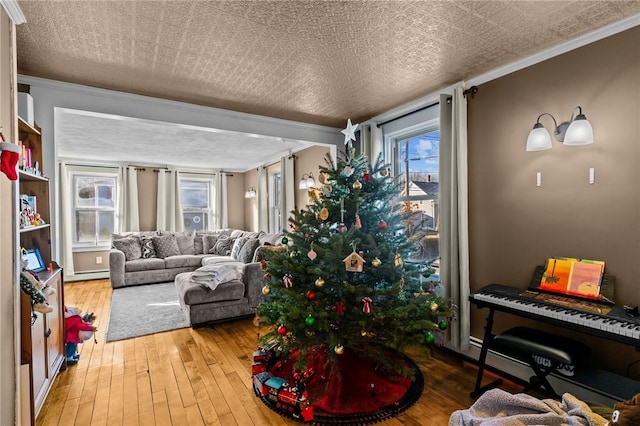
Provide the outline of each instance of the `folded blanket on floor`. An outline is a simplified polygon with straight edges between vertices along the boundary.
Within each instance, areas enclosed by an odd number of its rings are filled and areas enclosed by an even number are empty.
[[[204,266],[191,273],[190,279],[195,283],[209,287],[211,290],[215,290],[219,284],[235,280],[242,280],[243,276],[242,271],[242,264],[214,264]]]
[[[520,426],[528,425],[545,426],[604,426],[608,421],[592,411],[587,404],[568,393],[563,394],[562,401],[550,399],[541,400],[526,394],[511,394],[500,389],[491,389],[483,394],[469,409],[452,412],[449,422],[449,426]]]

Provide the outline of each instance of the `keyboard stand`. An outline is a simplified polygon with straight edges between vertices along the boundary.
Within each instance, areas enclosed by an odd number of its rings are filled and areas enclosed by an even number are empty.
[[[486,359],[490,343],[493,339],[492,330],[493,324],[494,308],[490,308],[489,314],[486,319],[485,331],[479,359],[478,362],[478,371],[474,390],[470,394],[471,397],[475,398],[491,388],[495,388],[503,383],[502,379],[497,379],[490,383],[484,386],[481,386],[484,371],[486,363]]]

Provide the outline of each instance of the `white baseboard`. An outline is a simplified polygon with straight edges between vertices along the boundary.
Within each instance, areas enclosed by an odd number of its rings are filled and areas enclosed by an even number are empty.
[[[109,279],[109,270],[105,271],[85,272],[80,272],[76,274],[69,276],[64,275],[64,282],[66,283],[70,282],[81,281],[101,279]]]
[[[561,395],[566,392],[571,394],[584,401],[593,402],[601,404],[608,407],[612,407],[617,400],[607,395],[592,389],[580,386],[580,384],[571,382],[570,378],[566,378],[559,374],[552,374],[547,378],[556,392]],[[519,379],[526,381],[534,374],[532,369],[525,363],[494,351],[489,350],[486,360],[486,365]],[[471,336],[471,346],[468,352],[462,354],[476,361],[479,359],[482,344],[482,340]],[[487,383],[486,378],[482,384]]]

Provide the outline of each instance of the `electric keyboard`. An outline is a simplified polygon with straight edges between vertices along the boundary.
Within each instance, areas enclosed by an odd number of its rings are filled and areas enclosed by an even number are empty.
[[[586,304],[577,300],[574,307],[569,303],[563,303],[562,306],[552,303],[553,299],[546,300],[534,297],[521,289],[497,284],[491,284],[469,295],[470,302],[481,308],[486,307],[492,310],[501,311],[547,323],[637,347],[640,347],[640,319],[628,317],[623,309],[617,306]]]

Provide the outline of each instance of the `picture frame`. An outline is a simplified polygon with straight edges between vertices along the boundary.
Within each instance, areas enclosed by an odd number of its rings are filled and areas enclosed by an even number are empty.
[[[30,249],[25,249],[24,252],[23,257],[26,263],[26,268],[35,272],[39,272],[44,271],[46,267],[40,253],[39,249],[35,248]]]

